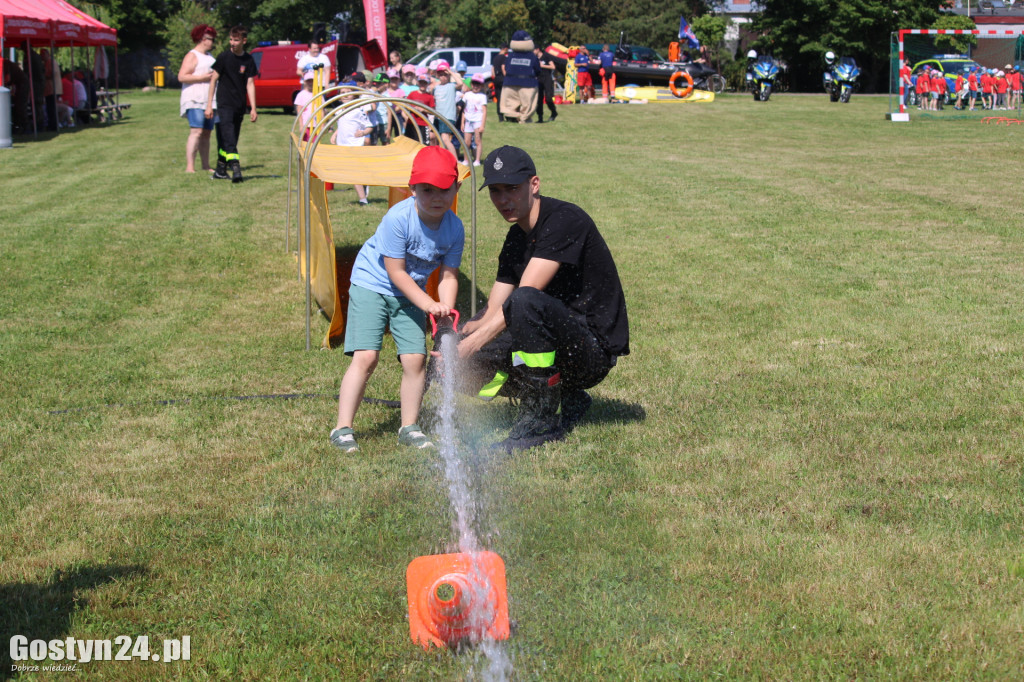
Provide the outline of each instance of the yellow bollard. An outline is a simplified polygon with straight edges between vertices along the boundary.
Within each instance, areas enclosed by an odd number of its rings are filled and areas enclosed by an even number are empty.
[[[165,87],[164,72],[166,67],[160,66],[154,66],[153,69],[154,85],[159,88]]]

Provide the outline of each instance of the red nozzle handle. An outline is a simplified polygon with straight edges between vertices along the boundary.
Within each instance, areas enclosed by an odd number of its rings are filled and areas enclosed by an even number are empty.
[[[455,308],[450,310],[454,319],[452,326],[453,331],[458,332],[459,313]],[[432,328],[432,337],[437,335],[437,322],[435,317],[433,314],[429,314],[429,316]]]

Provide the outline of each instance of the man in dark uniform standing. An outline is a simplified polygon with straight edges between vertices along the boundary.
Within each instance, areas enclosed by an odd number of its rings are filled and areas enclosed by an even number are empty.
[[[211,81],[205,114],[206,118],[213,118],[213,102],[216,95],[218,121],[216,125],[218,152],[218,159],[213,179],[228,179],[227,168],[231,169],[233,182],[238,183],[243,181],[237,145],[248,96],[251,107],[250,119],[255,124],[257,115],[254,81],[257,71],[255,60],[245,49],[247,30],[241,26],[234,26],[229,33],[229,48],[219,55],[212,67],[214,72]]]
[[[464,387],[487,400],[497,395],[521,398],[520,414],[507,439],[498,445],[508,450],[521,449],[564,437],[584,415],[592,401],[586,390],[602,381],[620,356],[629,354],[629,329],[624,295],[612,255],[591,217],[577,205],[540,195],[540,182],[533,161],[523,149],[507,146],[492,151],[483,163],[484,184],[496,209],[511,226],[499,256],[497,276],[484,311],[463,327],[459,347]]]
[[[538,79],[539,89],[536,114],[538,123],[543,123],[543,109],[546,102],[550,114],[550,121],[554,121],[557,116],[557,112],[554,101],[554,75],[556,67],[553,59],[539,47],[535,47],[534,52],[540,64],[541,72]]]
[[[508,49],[508,44],[502,44],[499,49],[499,52],[493,55],[491,62],[492,71],[491,75],[491,79],[494,89],[496,102],[498,103],[497,110],[498,121],[501,122],[505,120],[504,115],[502,114],[500,105],[505,73],[504,66],[507,59]]]

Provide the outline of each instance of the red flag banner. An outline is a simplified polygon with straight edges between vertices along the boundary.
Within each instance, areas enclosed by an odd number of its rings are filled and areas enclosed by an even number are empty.
[[[377,39],[383,51],[385,58],[388,53],[387,47],[385,5],[384,0],[363,0],[367,31],[367,40]]]

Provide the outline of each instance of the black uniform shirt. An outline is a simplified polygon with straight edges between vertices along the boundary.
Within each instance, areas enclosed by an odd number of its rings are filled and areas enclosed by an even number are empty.
[[[629,329],[624,295],[615,264],[609,249],[590,216],[579,207],[571,203],[542,196],[539,217],[535,228],[527,235],[517,224],[511,226],[499,256],[497,282],[518,286],[528,262],[533,256],[561,263],[558,272],[543,291],[564,303],[572,310],[585,316],[589,328],[595,333],[606,352],[615,357],[629,354]]]
[[[248,79],[257,77],[257,69],[255,61],[250,53],[244,51],[242,55],[236,55],[230,50],[225,50],[216,59],[212,67],[219,75],[217,87],[216,100],[219,108],[234,109],[244,109],[246,105],[246,87]]]

